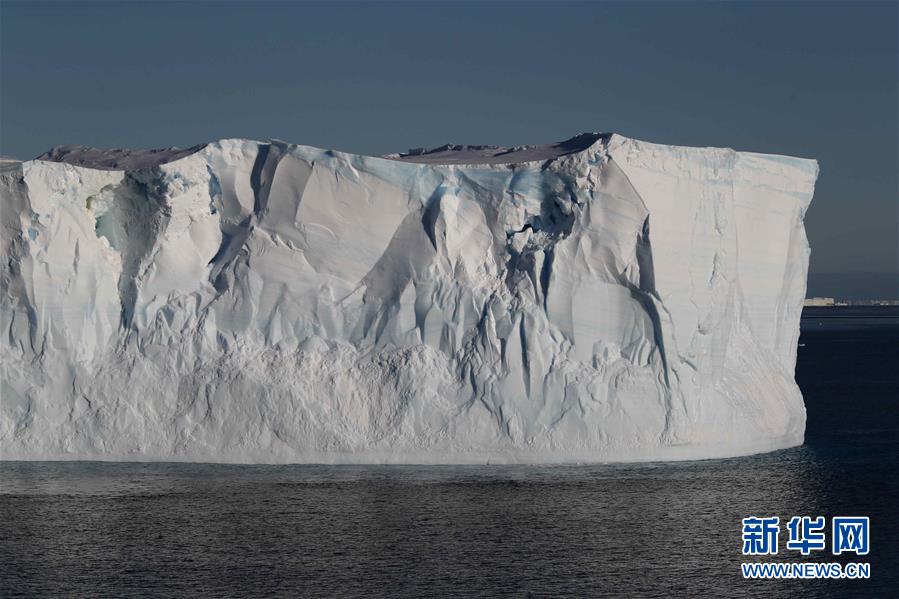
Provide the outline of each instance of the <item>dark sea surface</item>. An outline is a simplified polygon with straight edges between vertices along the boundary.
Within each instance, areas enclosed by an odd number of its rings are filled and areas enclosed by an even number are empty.
[[[0,463],[0,596],[283,596],[326,597],[567,596],[582,597],[899,596],[899,325],[899,308],[823,308],[805,310],[796,375],[808,405],[808,430],[804,447],[753,457],[683,463],[573,467],[369,467],[79,463]],[[783,522],[796,515],[836,516],[871,516],[871,553],[864,558],[833,558],[827,549],[804,561],[869,561],[870,580],[764,581],[741,578],[741,517],[778,514]],[[785,526],[779,555],[766,561],[802,560],[799,553],[785,550]]]

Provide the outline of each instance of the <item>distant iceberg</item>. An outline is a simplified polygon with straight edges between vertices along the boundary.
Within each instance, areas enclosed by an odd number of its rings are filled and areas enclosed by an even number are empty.
[[[557,144],[508,148],[451,145],[384,157],[362,156],[284,143],[229,139],[185,150],[103,151],[77,146],[57,148],[36,160],[4,163],[0,171],[2,199],[2,304],[0,312],[0,457],[7,459],[171,460],[254,463],[547,463],[686,459],[736,456],[802,444],[806,417],[794,370],[809,254],[803,223],[819,167],[813,160],[704,148],[657,145],[613,135],[584,134]]]

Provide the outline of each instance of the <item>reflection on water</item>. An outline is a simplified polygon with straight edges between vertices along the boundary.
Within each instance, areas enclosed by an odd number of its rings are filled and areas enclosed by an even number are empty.
[[[899,476],[899,429],[897,425],[899,314],[861,312],[837,318],[833,312],[805,317],[797,374],[808,405],[809,428],[805,447],[745,458],[685,463],[567,467],[490,466],[484,467],[235,466],[174,464],[0,463],[0,594],[98,595],[147,594],[161,595],[445,596],[449,595],[532,596],[766,596],[801,592],[807,596],[891,595],[897,582],[897,520],[893,513]],[[744,581],[740,576],[740,518],[750,515],[869,515],[872,523],[872,578],[868,581]],[[782,533],[780,560],[798,558],[785,550]],[[816,560],[834,559],[824,552]]]

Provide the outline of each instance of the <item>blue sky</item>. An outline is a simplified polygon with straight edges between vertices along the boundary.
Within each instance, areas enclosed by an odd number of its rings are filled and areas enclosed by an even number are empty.
[[[447,143],[522,144],[561,140],[584,130],[611,131],[659,143],[718,146],[818,158],[822,170],[815,199],[807,217],[813,273],[874,272],[892,282],[899,269],[899,222],[897,93],[899,4],[892,2],[691,2],[567,3],[513,2],[468,3],[132,2],[2,2],[0,12],[0,153],[28,159],[58,144],[77,143],[106,147],[186,146],[223,137],[277,138],[299,143],[365,153],[382,153]]]

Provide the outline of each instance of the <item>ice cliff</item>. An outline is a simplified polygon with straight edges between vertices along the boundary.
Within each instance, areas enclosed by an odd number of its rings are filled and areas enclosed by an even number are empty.
[[[802,223],[818,171],[815,161],[721,149],[664,146],[613,135],[585,134],[559,144],[510,148],[455,146],[375,158],[282,143],[229,139],[181,151],[133,152],[60,147],[37,159],[0,166],[2,202],[0,453],[3,459],[184,460],[226,462],[583,462],[724,457],[802,444],[806,410],[793,376],[809,251]]]

